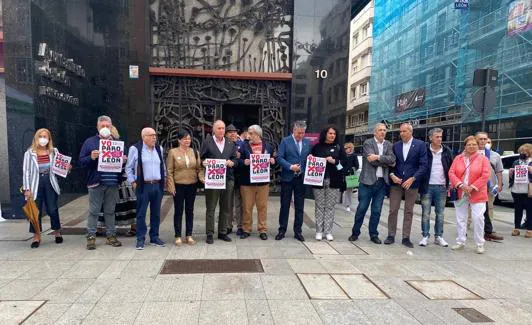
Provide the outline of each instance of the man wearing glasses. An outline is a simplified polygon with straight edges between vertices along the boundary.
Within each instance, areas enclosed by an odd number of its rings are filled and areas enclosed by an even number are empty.
[[[126,167],[126,172],[128,180],[135,191],[137,199],[136,207],[137,240],[136,249],[140,250],[144,249],[145,237],[147,230],[146,221],[145,219],[148,206],[150,204],[150,244],[161,247],[165,246],[164,242],[159,238],[160,212],[162,197],[163,197],[166,173],[166,169],[163,157],[163,148],[157,144],[157,138],[155,130],[151,128],[144,128],[141,133],[142,140],[129,148],[129,158]]]

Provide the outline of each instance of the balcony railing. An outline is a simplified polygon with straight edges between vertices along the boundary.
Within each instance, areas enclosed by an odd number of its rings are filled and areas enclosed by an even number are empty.
[[[369,102],[369,95],[365,95],[355,99],[353,99],[350,101],[349,110],[355,109],[359,106],[363,104],[368,104]]]
[[[362,53],[370,51],[372,47],[373,41],[372,42],[372,37],[367,37],[356,45],[352,49],[350,53],[350,57],[353,58],[359,57]]]
[[[367,79],[371,76],[371,72],[372,66],[370,65],[368,65],[354,72],[352,72],[351,77],[351,82],[354,83],[362,80]]]
[[[357,125],[358,126],[347,126],[346,129],[346,134],[349,135],[355,135],[364,134],[369,132],[369,125],[366,121],[365,123]]]

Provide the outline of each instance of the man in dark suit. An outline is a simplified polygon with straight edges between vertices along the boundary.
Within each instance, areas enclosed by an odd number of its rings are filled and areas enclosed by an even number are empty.
[[[371,202],[371,213],[369,223],[369,233],[371,241],[378,245],[382,243],[378,236],[377,228],[379,223],[383,203],[386,191],[386,185],[389,185],[389,169],[395,165],[396,158],[393,152],[391,143],[385,139],[386,131],[386,126],[382,123],[378,123],[374,129],[374,138],[368,139],[363,143],[363,155],[358,198],[359,202],[355,216],[355,221],[352,230],[352,234],[349,238],[349,242],[358,240],[365,215]]]
[[[413,217],[413,210],[419,187],[427,172],[428,168],[427,148],[424,142],[413,138],[413,126],[407,122],[400,125],[400,136],[402,141],[396,142],[393,147],[393,151],[396,157],[396,164],[390,175],[392,182],[390,193],[390,208],[388,220],[388,236],[383,243],[388,245],[395,242],[395,235],[397,228],[397,218],[403,194],[405,197],[404,215],[402,233],[402,244],[410,248],[414,248],[410,239],[410,235]]]
[[[227,169],[226,176],[226,187],[224,190],[210,189],[205,189],[206,207],[206,226],[207,240],[208,245],[213,243],[214,226],[215,222],[214,217],[216,206],[219,202],[220,207],[218,225],[218,238],[225,241],[230,242],[231,238],[226,234],[227,228],[227,221],[232,204],[234,185],[234,169],[237,164],[237,150],[235,144],[225,137],[225,122],[218,120],[213,124],[214,136],[207,136],[204,141],[202,146],[200,155],[205,164],[205,159],[222,159],[226,160],[226,165]]]
[[[295,216],[293,231],[295,238],[300,241],[305,241],[302,232],[305,187],[303,181],[307,157],[310,153],[311,147],[310,141],[304,138],[306,127],[305,121],[295,121],[292,135],[284,138],[281,142],[278,150],[277,161],[281,166],[282,170],[281,175],[281,204],[279,216],[279,229],[275,240],[282,240],[285,236],[288,224],[289,212],[291,202],[292,192],[294,196]]]

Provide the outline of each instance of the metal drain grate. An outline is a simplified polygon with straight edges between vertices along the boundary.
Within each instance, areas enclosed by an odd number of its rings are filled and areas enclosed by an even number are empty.
[[[264,271],[263,267],[259,259],[221,259],[217,260],[211,259],[202,259],[198,260],[166,260],[159,274],[186,274],[209,273],[263,273]]]
[[[477,310],[473,308],[453,308],[456,312],[465,318],[469,321],[473,323],[477,323],[494,322],[494,321],[485,315],[481,313]]]

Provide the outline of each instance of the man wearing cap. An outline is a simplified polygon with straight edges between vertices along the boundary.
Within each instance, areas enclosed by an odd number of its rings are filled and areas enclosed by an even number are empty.
[[[237,236],[242,235],[242,209],[240,189],[239,174],[240,168],[235,168],[234,173],[235,178],[234,185],[233,197],[230,201],[230,206],[229,213],[227,221],[227,234],[231,234],[233,230],[233,224],[236,223],[237,227]],[[232,142],[236,144],[237,150],[237,158],[239,159],[240,152],[239,152],[244,142],[239,138],[238,134],[239,130],[233,124],[229,124],[224,131],[226,131],[225,136]]]

